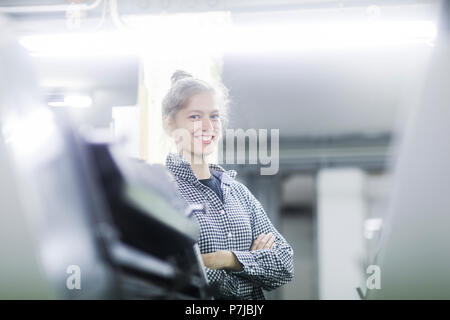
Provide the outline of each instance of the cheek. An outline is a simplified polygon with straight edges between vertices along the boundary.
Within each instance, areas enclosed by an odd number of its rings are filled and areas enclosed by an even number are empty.
[[[214,122],[213,125],[216,132],[220,133],[222,129],[222,122],[219,120],[218,120]]]
[[[193,133],[195,129],[195,122],[188,119],[180,118],[181,119],[176,119],[175,124],[176,130],[182,132],[184,132],[185,136],[187,134],[193,134]]]
[[[189,129],[190,122],[186,119],[185,118],[180,116],[181,117],[176,117],[174,123],[176,128],[179,129]]]
[[[174,140],[177,144],[181,143],[184,145],[188,143],[191,139],[192,132],[192,128],[191,130],[192,125],[189,121],[185,121],[182,119],[178,119],[176,118],[174,122],[174,128],[171,133],[171,135]]]

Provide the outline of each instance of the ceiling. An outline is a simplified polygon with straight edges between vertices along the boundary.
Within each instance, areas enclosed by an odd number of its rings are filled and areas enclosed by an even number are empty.
[[[227,52],[224,58],[223,80],[231,93],[230,128],[249,128],[280,129],[280,137],[321,136],[367,133],[388,133],[394,128],[400,109],[407,108],[411,94],[420,89],[432,47],[426,45],[384,48],[373,48],[345,50],[305,50],[293,52],[272,51],[270,41],[265,52],[243,53],[236,50]],[[118,1],[122,13],[152,13],[206,10],[211,7],[232,9],[233,23],[237,25],[250,25],[260,23],[283,23],[295,21],[321,21],[333,19],[344,21],[364,18],[369,4],[382,3],[380,14],[385,18],[406,17],[410,19],[436,19],[436,1],[389,1],[389,5],[382,1],[287,1],[264,0],[246,1]],[[53,83],[65,83],[88,90],[99,86],[122,92],[123,96],[132,96],[136,94],[137,63],[134,59],[93,61],[87,60],[68,63],[64,60],[39,58],[35,60],[41,84],[48,87]],[[61,14],[16,14],[11,16],[19,22],[20,32],[27,33],[50,29],[62,24]],[[56,4],[60,1],[37,1],[2,1],[1,6],[10,6]],[[89,13],[90,18],[102,13],[98,8]]]
[[[236,128],[278,128],[282,136],[338,135],[343,134],[390,132],[395,125],[397,113],[406,102],[412,91],[422,80],[430,48],[413,51],[408,47],[380,51],[362,50],[355,52],[318,52],[293,55],[279,55],[243,56],[229,55],[225,57],[223,80],[230,90],[232,105],[230,112],[230,126]]]

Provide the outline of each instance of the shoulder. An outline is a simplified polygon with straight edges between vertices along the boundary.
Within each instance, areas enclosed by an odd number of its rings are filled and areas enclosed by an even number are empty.
[[[232,188],[236,190],[241,193],[246,194],[250,193],[249,189],[241,182],[233,179],[230,184]]]
[[[241,182],[233,179],[230,184],[231,189],[234,194],[234,195],[238,197],[248,205],[251,206],[254,200],[254,197],[250,190]]]

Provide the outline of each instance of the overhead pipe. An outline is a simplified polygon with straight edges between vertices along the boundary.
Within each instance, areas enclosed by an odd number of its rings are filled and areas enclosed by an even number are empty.
[[[0,13],[14,14],[33,13],[58,12],[64,12],[68,10],[72,10],[77,9],[87,11],[93,10],[99,6],[103,0],[96,0],[89,4],[84,3],[82,4],[75,4],[75,3],[64,5],[59,5],[25,6],[18,6],[4,7],[0,7]]]

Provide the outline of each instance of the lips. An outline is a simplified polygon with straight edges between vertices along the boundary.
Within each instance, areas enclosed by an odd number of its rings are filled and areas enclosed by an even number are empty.
[[[212,142],[215,138],[215,136],[211,135],[202,135],[194,137],[198,139],[200,139],[204,145],[208,145],[212,143]]]

